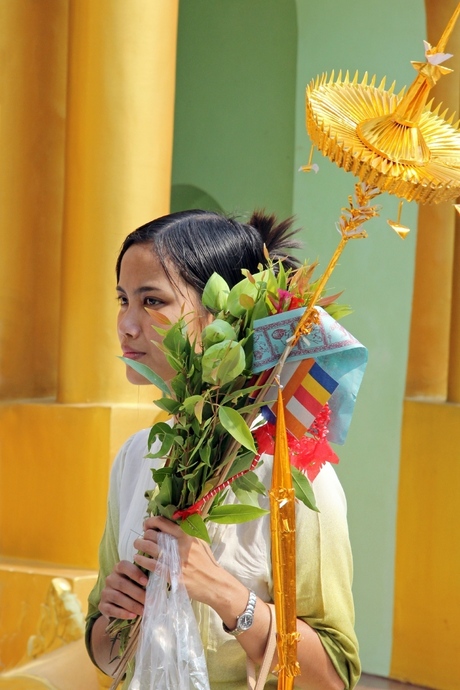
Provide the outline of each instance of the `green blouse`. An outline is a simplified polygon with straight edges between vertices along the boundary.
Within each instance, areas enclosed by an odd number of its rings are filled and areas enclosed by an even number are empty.
[[[298,501],[296,508],[297,615],[315,629],[346,690],[352,690],[358,682],[360,671],[357,642],[354,630],[354,610],[351,590],[352,578],[352,562],[346,517],[346,502],[342,488],[331,465],[327,462],[312,484],[320,513],[311,511]],[[149,468],[160,461],[146,460],[148,430],[142,430],[129,439],[120,450],[112,470],[106,526],[99,550],[100,570],[98,580],[90,595],[87,623],[87,644],[90,655],[89,640],[93,622],[99,615],[98,606],[105,579],[120,559],[133,559],[132,535],[140,532],[145,511],[144,491],[154,485]],[[265,601],[273,601],[273,587],[270,559],[270,532],[269,515],[240,525],[213,525],[210,529],[214,556],[218,562]],[[238,641],[224,632],[220,617],[206,605],[194,601],[194,608],[206,655],[211,690],[246,690],[246,656]],[[263,464],[256,470],[260,479],[268,488],[271,477],[272,457],[265,455]],[[266,687],[276,687],[276,678],[271,675]],[[261,507],[268,508],[268,497],[260,497]],[[128,689],[131,673],[129,673],[122,688]],[[228,501],[235,501],[233,493],[229,492]]]

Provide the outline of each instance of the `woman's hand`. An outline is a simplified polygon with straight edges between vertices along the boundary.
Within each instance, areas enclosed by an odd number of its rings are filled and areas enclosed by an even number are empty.
[[[114,568],[112,572],[106,579],[105,587],[102,592],[99,607],[100,612],[107,618],[132,619],[143,614],[145,598],[145,587],[148,581],[147,576],[135,565],[127,561],[120,561]]]
[[[208,545],[200,539],[189,536],[176,524],[162,517],[150,517],[144,521],[144,534],[142,538],[138,538],[134,543],[135,548],[144,555],[136,554],[134,558],[135,563],[141,567],[153,572],[160,554],[160,549],[158,545],[158,539],[159,531],[168,534],[177,539],[182,571],[182,580],[191,598],[213,606],[212,595],[214,581],[221,576],[222,570],[214,558]]]
[[[190,537],[176,524],[162,517],[155,517],[146,519],[144,526],[144,535],[134,542],[135,547],[147,556],[136,554],[134,560],[140,566],[154,573],[160,553],[158,542],[158,532],[163,532],[177,538],[181,560],[183,581],[191,598],[211,606],[218,614],[229,629],[235,628],[237,618],[246,607],[248,599],[248,589],[216,562],[208,545],[200,539]],[[298,645],[298,657],[303,673],[296,681],[297,687],[312,690],[343,690],[343,685],[315,631],[300,619],[297,626],[301,636]],[[253,624],[249,630],[239,635],[237,639],[251,659],[257,664],[262,663],[267,642],[270,620],[270,612],[268,607],[261,599],[257,598]],[[272,666],[277,663],[276,653]]]

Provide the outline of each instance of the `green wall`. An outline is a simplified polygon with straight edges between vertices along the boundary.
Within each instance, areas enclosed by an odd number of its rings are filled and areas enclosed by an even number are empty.
[[[405,384],[416,236],[416,205],[404,204],[403,223],[414,229],[403,242],[386,223],[387,218],[396,218],[398,200],[385,194],[379,200],[382,206],[381,217],[368,223],[369,238],[349,243],[330,282],[332,288],[345,289],[343,300],[356,311],[342,323],[369,349],[369,361],[346,445],[339,452],[341,459],[338,472],[347,494],[351,537],[354,553],[357,628],[364,670],[385,676],[389,671],[391,656],[396,513],[402,407]],[[415,74],[409,60],[423,60],[422,39],[426,38],[423,0],[353,1],[323,0],[317,3],[300,0],[297,4],[299,35],[297,77],[296,136],[295,169],[306,162],[309,146],[305,132],[304,90],[311,78],[323,72],[342,69],[377,75],[378,81],[386,74],[388,86],[394,79],[398,90],[412,81]],[[338,241],[335,223],[353,190],[354,178],[317,153],[313,159],[320,165],[320,172],[295,175],[293,209],[305,228],[309,257],[319,257],[323,266]]]
[[[319,258],[324,269],[339,239],[334,225],[353,190],[354,179],[317,154],[318,175],[295,172],[308,160],[309,141],[305,131],[304,93],[307,83],[320,72],[343,68],[396,79],[398,89],[412,81],[414,73],[409,61],[423,58],[422,38],[426,38],[423,0],[382,1],[304,0],[181,0],[180,4],[173,188],[173,210],[204,203],[246,215],[256,206],[285,215],[295,213],[304,230],[305,255],[311,259]],[[355,561],[355,601],[364,670],[385,676],[389,671],[391,653],[396,509],[402,402],[404,391],[415,248],[416,206],[404,205],[403,222],[414,230],[404,242],[386,225],[386,218],[396,218],[397,201],[387,196],[381,196],[382,215],[368,224],[369,239],[350,242],[330,283],[331,289],[345,289],[343,301],[351,304],[355,311],[343,324],[369,348],[369,363],[346,446],[338,450],[341,457],[339,473],[348,497],[350,529]]]
[[[226,212],[246,215],[256,208],[266,208],[288,216],[292,211],[296,84],[297,34],[295,2],[289,0],[181,0],[179,14],[177,86],[173,171],[173,209],[178,210],[191,200],[190,185],[197,188],[197,207],[201,200],[200,189],[211,196]]]

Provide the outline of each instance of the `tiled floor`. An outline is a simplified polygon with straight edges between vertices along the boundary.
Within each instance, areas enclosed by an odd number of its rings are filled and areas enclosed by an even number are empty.
[[[392,680],[370,675],[363,674],[357,686],[360,690],[427,690],[427,689],[417,685],[402,683]]]

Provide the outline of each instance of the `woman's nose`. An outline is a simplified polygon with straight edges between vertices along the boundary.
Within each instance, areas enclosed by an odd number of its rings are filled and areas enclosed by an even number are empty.
[[[127,309],[119,314],[118,321],[118,331],[120,336],[136,337],[140,334],[141,330],[139,320],[136,316],[136,312],[128,307]]]

